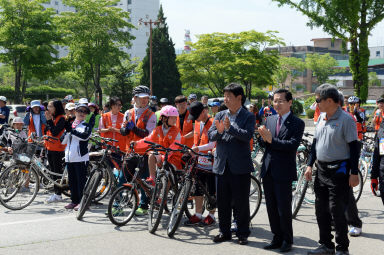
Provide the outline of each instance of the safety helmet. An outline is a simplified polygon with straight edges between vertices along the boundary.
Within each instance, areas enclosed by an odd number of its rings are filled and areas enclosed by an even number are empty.
[[[160,103],[166,104],[170,102],[169,101],[167,98],[161,98],[160,101]]]
[[[157,97],[155,96],[151,96],[150,99],[153,100],[157,101]]]
[[[352,96],[348,98],[348,103],[358,103],[359,102],[359,98],[355,96]]]
[[[142,85],[138,85],[140,86],[135,87],[132,92],[133,95],[136,96],[141,97],[145,97],[149,96],[150,92],[150,89],[146,86]]]
[[[168,106],[164,106],[160,111],[160,115],[162,116],[169,117],[175,116],[173,117],[178,117],[179,115],[178,110],[174,107],[170,105],[166,105]]]

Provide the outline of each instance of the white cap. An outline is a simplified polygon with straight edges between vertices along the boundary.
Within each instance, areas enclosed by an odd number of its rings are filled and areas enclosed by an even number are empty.
[[[0,96],[0,101],[2,101],[7,102],[7,98],[4,96]]]
[[[39,100],[35,100],[31,101],[31,108],[36,107],[40,107],[40,105],[41,105]]]
[[[74,110],[76,107],[74,103],[67,103],[65,107],[66,110]]]
[[[86,98],[80,98],[78,102],[78,104],[88,104],[88,99]]]
[[[15,117],[13,120],[12,124],[20,123],[24,124],[23,119],[20,117]]]

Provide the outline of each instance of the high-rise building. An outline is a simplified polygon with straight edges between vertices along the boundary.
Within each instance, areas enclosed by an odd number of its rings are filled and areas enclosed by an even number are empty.
[[[124,47],[120,50],[123,50],[129,54],[131,58],[136,58],[143,59],[146,54],[147,43],[149,36],[149,27],[144,26],[140,27],[138,25],[140,18],[147,20],[151,19],[154,21],[156,20],[160,5],[159,0],[121,0],[115,5],[118,7],[130,13],[130,22],[138,29],[130,29],[130,32],[136,39],[132,41],[131,47]],[[42,5],[46,8],[51,8],[55,9],[57,14],[64,12],[71,11],[75,11],[74,7],[67,6],[63,4],[62,0],[52,0]],[[62,47],[56,46],[54,47],[59,50],[58,58],[67,55],[68,51],[67,47]]]

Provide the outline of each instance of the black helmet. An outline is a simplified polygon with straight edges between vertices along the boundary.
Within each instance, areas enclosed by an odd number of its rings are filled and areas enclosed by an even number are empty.
[[[164,104],[168,104],[169,102],[170,101],[166,98],[161,98],[160,101],[160,103]]]
[[[135,87],[132,92],[133,96],[138,96],[140,94],[147,94],[149,97],[150,91],[148,87],[143,85],[138,85],[140,86]]]

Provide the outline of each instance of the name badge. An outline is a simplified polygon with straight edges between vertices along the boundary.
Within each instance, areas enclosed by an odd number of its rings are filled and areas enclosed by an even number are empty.
[[[384,155],[384,138],[380,138],[379,145],[379,153],[380,155]]]

